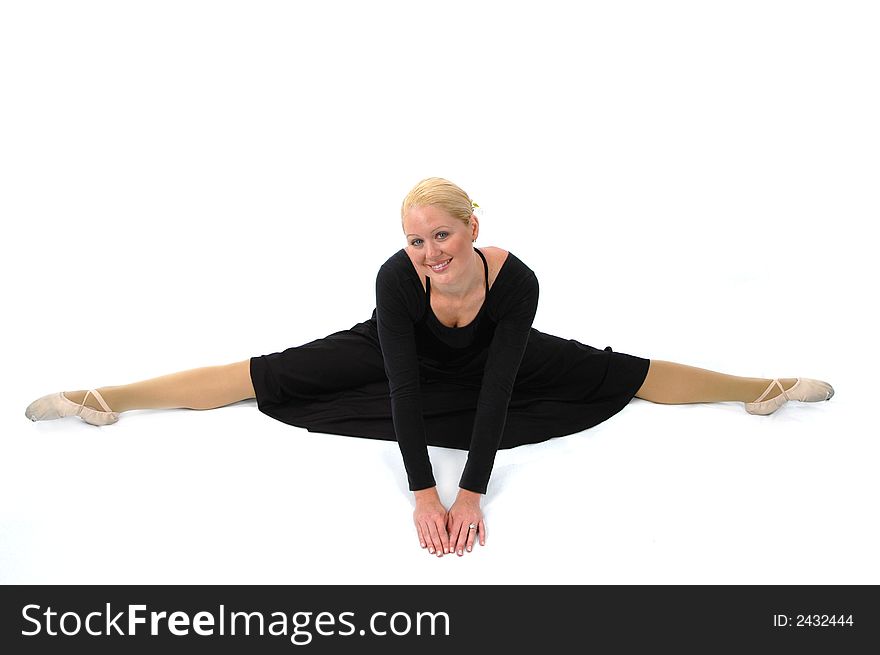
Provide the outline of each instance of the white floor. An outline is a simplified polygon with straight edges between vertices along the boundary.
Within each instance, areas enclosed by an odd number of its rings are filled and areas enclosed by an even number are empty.
[[[32,424],[21,414],[28,398],[20,387],[4,394],[0,580],[5,583],[482,583],[877,583],[878,530],[871,518],[878,495],[876,432],[867,428],[871,416],[869,382],[850,367],[832,365],[817,371],[836,385],[836,396],[829,403],[790,403],[769,418],[747,415],[739,403],[663,406],[636,399],[614,418],[587,431],[541,444],[500,452],[483,505],[489,534],[486,546],[460,557],[435,558],[419,548],[410,519],[412,506],[396,443],[310,433],[267,418],[249,401],[212,411],[172,410],[126,412],[116,425],[97,428],[75,419]],[[432,460],[443,499],[453,499],[465,452],[431,448]]]
[[[793,583],[880,584],[878,500],[876,258],[869,228],[876,223],[880,105],[870,63],[879,60],[876,17],[861,8],[772,2],[738,6],[735,15],[697,3],[645,3],[636,10],[564,3],[545,13],[451,3],[446,14],[388,5],[382,18],[352,2],[350,22],[294,14],[290,4],[267,5],[259,15],[244,6],[173,2],[141,16],[114,3],[60,3],[48,13],[21,5],[0,9],[0,59],[18,62],[2,73],[9,100],[0,108],[3,238],[4,373],[0,387],[0,583]],[[252,400],[212,411],[175,410],[126,412],[116,425],[96,429],[76,419],[31,424],[23,415],[28,402],[49,392],[126,383],[189,368],[236,361],[311,341],[370,317],[377,267],[401,246],[399,203],[414,183],[433,174],[458,182],[484,208],[478,245],[507,247],[536,271],[542,287],[536,328],[599,347],[746,376],[819,378],[836,387],[831,403],[789,404],[770,417],[749,416],[740,403],[664,406],[636,399],[616,417],[580,434],[499,453],[484,505],[489,543],[464,556],[433,557],[419,548],[411,517],[413,507],[396,443],[309,433],[262,416]],[[466,452],[430,449],[442,497],[452,501]]]

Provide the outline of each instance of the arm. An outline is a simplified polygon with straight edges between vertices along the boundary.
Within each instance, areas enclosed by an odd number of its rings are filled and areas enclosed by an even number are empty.
[[[477,534],[481,545],[485,545],[486,530],[480,505],[481,495],[485,494],[497,451],[500,444],[507,416],[507,411],[515,380],[526,348],[537,308],[539,290],[537,278],[530,269],[524,268],[522,278],[517,280],[499,311],[500,315],[490,346],[479,397],[467,463],[460,480],[458,496],[448,512],[447,525],[453,551],[462,556],[465,547],[470,552]]]
[[[429,458],[420,396],[419,373],[413,323],[405,301],[391,271],[380,269],[376,284],[377,316],[377,330],[383,357],[385,371],[389,381],[393,425],[408,477],[409,489],[413,491],[434,487],[435,483]]]
[[[460,480],[460,488],[480,494],[485,494],[506,421],[508,407],[514,384],[526,347],[537,308],[539,291],[538,281],[531,269],[526,269],[526,274],[517,283],[515,289],[505,306],[500,309],[501,314],[490,346],[477,407],[468,459]]]
[[[421,547],[438,556],[449,551],[448,536],[445,525],[447,512],[438,495],[427,448],[420,393],[418,363],[412,317],[393,271],[382,268],[376,279],[377,317],[377,329],[390,391],[393,424],[407,474],[409,489],[414,492],[416,506],[413,515]]]

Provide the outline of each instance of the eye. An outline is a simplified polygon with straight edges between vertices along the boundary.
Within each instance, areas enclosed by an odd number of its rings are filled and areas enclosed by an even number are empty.
[[[440,230],[437,234],[438,238],[442,233],[444,240],[448,235],[449,237],[449,233],[445,230]],[[413,240],[409,242],[411,246],[418,246],[420,241],[421,243],[421,239],[413,239]]]

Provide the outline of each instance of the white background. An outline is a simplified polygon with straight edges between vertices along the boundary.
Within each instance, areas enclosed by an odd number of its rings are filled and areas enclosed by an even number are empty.
[[[878,218],[880,21],[871,2],[326,2],[152,2],[3,2],[0,9],[0,200],[3,236],[4,374],[0,380],[0,583],[880,583],[876,411],[875,226]],[[583,433],[499,453],[484,507],[489,536],[486,547],[440,560],[419,548],[397,444],[309,432],[269,419],[250,400],[213,411],[171,410],[126,412],[116,425],[96,429],[75,418],[32,424],[23,414],[29,402],[50,392],[128,383],[184,369],[234,362],[311,341],[370,318],[377,267],[404,244],[399,204],[415,182],[436,174],[460,184],[484,209],[478,245],[504,246],[536,271],[542,288],[535,328],[594,346],[746,376],[819,378],[835,386],[831,403],[790,403],[770,417],[749,416],[740,403],[660,405],[637,399],[610,420]],[[443,500],[452,502],[466,452],[430,449]]]

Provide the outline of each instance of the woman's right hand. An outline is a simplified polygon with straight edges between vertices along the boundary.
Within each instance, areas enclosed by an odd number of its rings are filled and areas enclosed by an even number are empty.
[[[440,499],[435,486],[431,488],[415,491],[416,506],[413,516],[422,548],[428,548],[429,553],[433,553],[440,557],[446,552],[450,552],[449,538],[446,528],[447,511]]]

